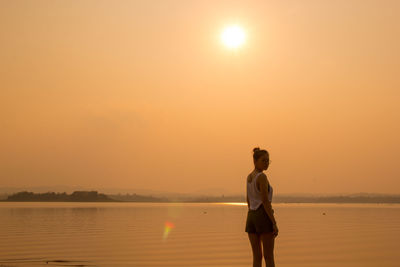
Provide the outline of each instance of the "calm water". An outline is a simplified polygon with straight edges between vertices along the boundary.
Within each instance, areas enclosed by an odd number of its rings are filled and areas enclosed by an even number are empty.
[[[247,205],[221,203],[35,203],[0,203],[0,266],[164,266],[252,266],[251,248],[247,235],[244,231],[247,209]],[[398,267],[400,260],[399,246],[400,238],[400,204],[273,204],[280,232],[275,242],[275,262],[278,267],[289,266],[320,267],[329,266]]]

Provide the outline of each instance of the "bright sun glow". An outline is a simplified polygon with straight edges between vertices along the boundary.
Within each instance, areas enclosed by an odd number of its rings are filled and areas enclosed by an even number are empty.
[[[225,46],[229,48],[238,48],[238,47],[242,46],[245,41],[246,36],[243,30],[240,26],[234,25],[233,26],[227,27],[223,32],[221,36],[221,39]]]

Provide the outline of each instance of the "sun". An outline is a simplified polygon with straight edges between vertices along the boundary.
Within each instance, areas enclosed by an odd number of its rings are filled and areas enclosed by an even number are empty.
[[[229,48],[232,49],[238,48],[242,46],[245,42],[246,36],[244,31],[240,26],[236,25],[231,25],[233,26],[226,27],[222,33],[221,36],[221,40],[224,45]]]

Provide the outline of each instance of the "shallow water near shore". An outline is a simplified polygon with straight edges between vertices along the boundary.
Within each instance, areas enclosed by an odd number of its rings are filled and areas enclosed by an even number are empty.
[[[2,202],[0,206],[0,266],[172,266],[252,266],[251,248],[247,235],[244,231],[248,206],[244,203],[88,203]],[[275,241],[275,266],[328,267],[339,266],[366,267],[370,266],[391,267],[399,266],[400,258],[398,244],[400,240],[400,204],[294,204],[272,203],[280,232]]]

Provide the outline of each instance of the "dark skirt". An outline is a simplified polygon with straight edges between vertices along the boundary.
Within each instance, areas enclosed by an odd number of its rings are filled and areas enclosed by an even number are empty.
[[[259,204],[261,205],[255,210],[253,210],[249,209],[248,212],[246,222],[245,232],[252,233],[260,234],[263,233],[268,233],[273,231],[273,224],[270,219],[264,208],[263,204]]]

